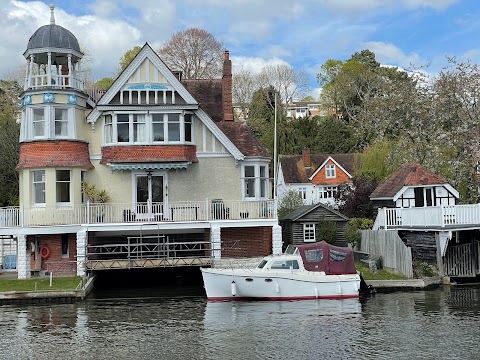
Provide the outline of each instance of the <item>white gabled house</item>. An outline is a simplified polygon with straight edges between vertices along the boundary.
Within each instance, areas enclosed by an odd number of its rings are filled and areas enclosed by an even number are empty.
[[[119,268],[207,265],[215,258],[237,256],[259,256],[281,252],[281,233],[276,214],[276,204],[270,197],[269,171],[270,157],[246,124],[234,122],[231,98],[232,75],[229,54],[225,51],[223,79],[182,80],[180,73],[171,71],[147,43],[101,98],[94,92],[86,91],[79,75],[83,55],[74,34],[56,24],[52,5],[50,24],[41,27],[31,37],[24,55],[28,63],[21,108],[20,160],[17,167],[20,179],[20,207],[0,209],[0,235],[8,235],[17,240],[17,269],[19,278],[31,277],[31,273],[49,271],[82,275],[90,271]],[[91,202],[81,190],[85,182],[108,195],[108,202]]]

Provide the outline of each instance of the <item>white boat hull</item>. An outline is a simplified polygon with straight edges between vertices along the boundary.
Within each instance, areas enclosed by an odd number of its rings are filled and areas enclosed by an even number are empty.
[[[267,273],[254,269],[213,269],[201,268],[206,293],[208,300],[236,300],[247,299],[280,300],[325,299],[335,299],[354,298],[359,296],[360,278],[358,274],[334,275],[327,275],[323,273],[307,272],[271,272]]]

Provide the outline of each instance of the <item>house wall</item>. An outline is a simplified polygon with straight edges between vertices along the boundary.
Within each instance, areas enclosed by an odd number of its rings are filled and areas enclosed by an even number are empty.
[[[303,230],[304,232],[304,224],[309,223],[315,223],[315,230],[317,235],[318,231],[319,220],[313,221],[292,222],[291,234],[290,239],[292,239],[291,244],[298,245],[305,244],[304,239]],[[335,246],[347,246],[348,244],[347,240],[346,240],[344,235],[347,221],[343,220],[344,221],[337,221],[337,232]],[[284,246],[286,242],[284,239]],[[321,239],[317,240],[320,241]]]
[[[424,262],[436,265],[437,261],[436,253],[437,249],[436,245],[435,232],[426,232],[404,231],[399,233],[400,237],[407,247],[411,247],[412,257],[413,262]]]
[[[48,258],[43,259],[39,254],[35,254],[31,252],[30,256],[31,264],[31,269],[44,270],[52,271],[56,275],[74,275],[76,272],[76,234],[68,234],[69,250],[69,257],[62,257],[62,249],[61,244],[62,234],[50,234],[52,235],[30,236],[28,238],[29,242],[33,241],[40,246],[36,250],[39,252],[41,247],[46,246],[50,251]]]
[[[333,161],[330,160],[324,165],[331,164],[335,165],[335,173],[336,177],[332,178],[326,178],[326,166],[322,167],[311,181],[313,184],[322,185],[336,185],[351,181],[348,175],[341,170]]]
[[[266,256],[272,253],[272,227],[254,227],[250,228],[221,228],[222,250],[222,257],[253,257]]]
[[[434,206],[447,205],[455,205],[456,201],[455,197],[449,191],[446,187],[442,186],[423,186],[420,188],[429,188],[433,189],[434,197]],[[419,187],[408,187],[395,202],[395,207],[416,207],[415,198],[415,188]]]

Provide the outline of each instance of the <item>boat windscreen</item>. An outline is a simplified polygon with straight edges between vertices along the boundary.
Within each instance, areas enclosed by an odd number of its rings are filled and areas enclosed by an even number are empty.
[[[256,267],[258,268],[262,268],[266,265],[267,261],[266,260],[262,260],[258,266]]]
[[[297,253],[298,253],[298,249],[297,246],[293,245],[288,245],[284,253],[284,254],[293,255]]]

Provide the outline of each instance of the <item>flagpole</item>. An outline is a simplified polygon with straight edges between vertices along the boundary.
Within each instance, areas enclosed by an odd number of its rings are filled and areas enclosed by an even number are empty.
[[[274,200],[276,200],[277,196],[277,167],[277,93],[275,90],[275,103],[274,124],[274,183],[273,192]]]

